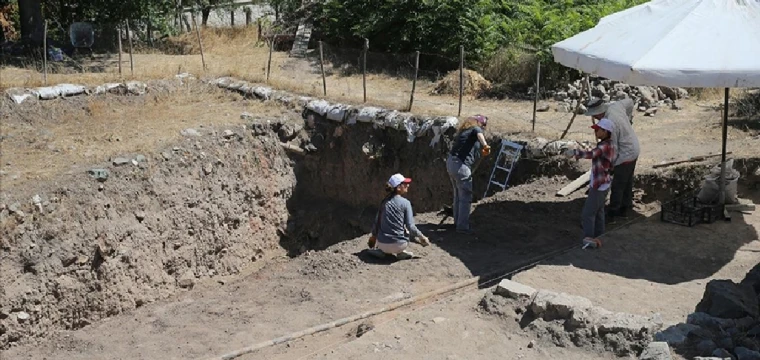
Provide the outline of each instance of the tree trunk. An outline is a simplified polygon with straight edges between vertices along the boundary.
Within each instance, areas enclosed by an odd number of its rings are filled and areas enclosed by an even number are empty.
[[[42,15],[41,0],[19,0],[19,9],[21,33],[22,39],[30,41],[35,44],[42,44],[42,41],[44,29],[44,20]]]

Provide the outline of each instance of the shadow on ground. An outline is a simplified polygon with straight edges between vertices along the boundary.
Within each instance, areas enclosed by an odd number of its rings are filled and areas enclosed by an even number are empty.
[[[665,284],[676,284],[710,277],[731,261],[742,246],[759,238],[756,226],[747,222],[743,213],[733,212],[730,221],[718,220],[710,224],[700,224],[690,227],[660,221],[660,212],[646,217],[638,213],[627,220],[608,225],[607,234],[603,237],[604,247],[599,250],[580,250],[581,234],[579,215],[585,199],[578,198],[567,202],[532,202],[504,201],[478,205],[470,216],[478,230],[477,238],[457,234],[450,228],[445,230],[431,224],[422,229],[440,236],[436,244],[463,262],[474,275],[481,276],[510,270],[533,263],[544,254],[555,254],[569,248],[566,254],[541,261],[545,265],[572,266],[592,271],[612,274],[631,279],[640,279]],[[760,192],[745,193],[744,198],[756,199]]]

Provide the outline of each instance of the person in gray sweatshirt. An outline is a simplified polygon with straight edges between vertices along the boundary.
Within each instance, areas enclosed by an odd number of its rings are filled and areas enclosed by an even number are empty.
[[[412,253],[406,250],[411,239],[417,240],[421,245],[426,246],[430,244],[429,240],[415,225],[412,206],[409,200],[403,196],[407,194],[412,179],[399,174],[394,174],[388,181],[386,186],[388,194],[382,202],[374,223],[368,245],[376,256],[392,255],[399,259],[408,259],[413,257]]]

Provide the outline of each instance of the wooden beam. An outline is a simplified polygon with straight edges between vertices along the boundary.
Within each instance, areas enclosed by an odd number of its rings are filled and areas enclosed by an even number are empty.
[[[683,160],[672,161],[653,165],[653,168],[658,168],[665,167],[678,164],[685,163],[701,161],[705,160],[709,158],[718,157],[722,154],[713,154],[711,155],[703,155],[699,156],[691,157],[687,159]],[[727,152],[726,155],[732,154],[732,152]]]
[[[578,178],[558,191],[555,195],[559,197],[563,197],[568,195],[577,190],[586,184],[590,181],[591,171],[589,170]]]

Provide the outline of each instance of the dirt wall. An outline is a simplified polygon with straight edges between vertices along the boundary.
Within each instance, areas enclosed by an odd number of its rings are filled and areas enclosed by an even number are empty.
[[[289,160],[273,136],[253,137],[242,132],[226,139],[215,133],[205,132],[155,154],[143,154],[146,159],[136,165],[129,163],[119,166],[101,164],[110,172],[107,180],[100,182],[83,172],[61,179],[54,184],[41,184],[37,190],[41,201],[36,206],[27,194],[4,194],[6,204],[0,214],[0,236],[2,240],[0,255],[0,349],[25,339],[44,336],[56,329],[76,329],[102,319],[169,296],[181,287],[191,288],[196,278],[234,274],[254,261],[282,253],[279,241],[288,219],[286,203],[294,189],[295,177]]]

